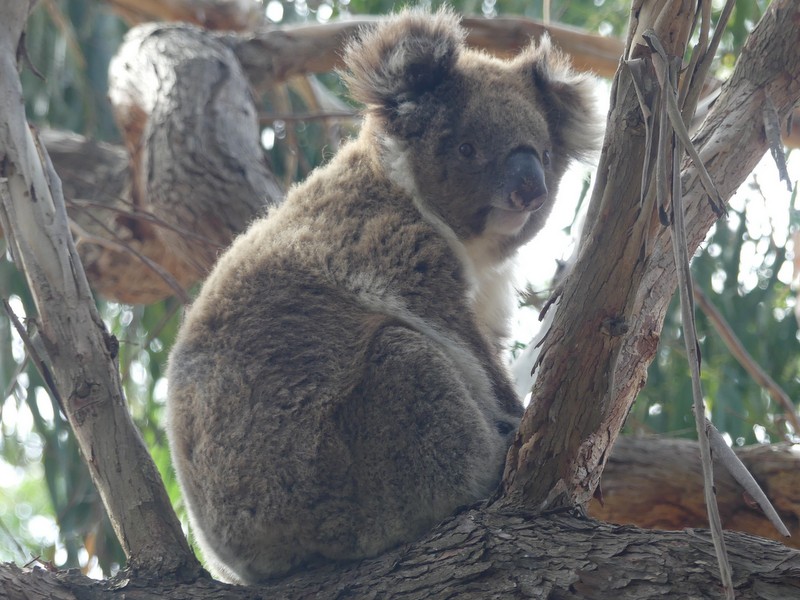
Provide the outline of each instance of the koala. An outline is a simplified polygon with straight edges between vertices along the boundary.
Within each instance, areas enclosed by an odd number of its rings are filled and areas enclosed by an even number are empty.
[[[232,582],[251,584],[325,562],[361,559],[414,540],[462,506],[487,498],[499,483],[507,450],[524,410],[506,371],[501,350],[513,295],[509,264],[516,250],[543,226],[567,163],[594,150],[598,138],[591,79],[573,72],[546,38],[509,61],[466,48],[460,20],[448,10],[433,14],[411,9],[364,33],[346,49],[344,78],[354,98],[366,106],[361,133],[289,193],[284,203],[250,226],[220,258],[184,318],[168,365],[167,431],[173,460],[196,541],[214,575]]]

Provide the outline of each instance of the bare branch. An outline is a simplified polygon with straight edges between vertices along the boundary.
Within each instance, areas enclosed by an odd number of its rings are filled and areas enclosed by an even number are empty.
[[[0,32],[0,146],[4,155],[0,165],[0,217],[16,263],[25,274],[39,314],[40,334],[66,415],[72,427],[95,484],[109,512],[109,516],[132,567],[155,572],[174,572],[194,577],[201,569],[187,544],[156,469],[128,413],[112,353],[111,339],[96,308],[71,237],[60,184],[44,149],[36,143],[26,123],[16,62],[16,51],[32,2],[0,0],[0,12],[5,17]]]
[[[289,26],[262,30],[247,34],[218,33],[218,38],[233,50],[256,89],[263,90],[297,75],[328,72],[341,67],[341,53],[345,43],[362,29],[377,22],[380,17],[359,16],[355,19],[336,21],[320,25]],[[595,36],[566,26],[550,25],[524,18],[503,18],[491,19],[464,17],[463,24],[468,31],[467,43],[502,56],[514,55],[533,38],[537,39],[548,32],[554,42],[570,56],[576,68],[593,71],[601,75],[610,76],[614,73],[622,50],[621,44],[615,38]]]
[[[638,288],[648,271],[648,245],[658,225],[653,213],[642,213],[639,183],[646,149],[645,128],[630,70],[624,67],[618,71],[612,90],[611,108],[604,147],[575,267],[565,282],[558,310],[539,357],[539,372],[529,410],[523,419],[518,437],[510,451],[503,482],[506,504],[521,502],[535,510],[587,503],[598,483],[609,447],[617,435],[628,409],[618,398],[616,372]],[[656,24],[660,39],[670,39],[677,48],[685,46],[692,14],[686,12],[680,0],[648,4],[655,11],[634,10],[626,55],[631,60],[647,55],[647,48],[635,45],[642,32]]]

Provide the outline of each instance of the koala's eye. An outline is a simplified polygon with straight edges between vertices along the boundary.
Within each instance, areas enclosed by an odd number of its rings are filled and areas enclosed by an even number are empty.
[[[546,150],[544,150],[542,158],[542,162],[544,166],[548,166],[550,164],[551,160],[550,152]]]
[[[469,143],[464,143],[459,146],[458,150],[462,157],[469,158],[475,155],[475,151],[474,146]]]

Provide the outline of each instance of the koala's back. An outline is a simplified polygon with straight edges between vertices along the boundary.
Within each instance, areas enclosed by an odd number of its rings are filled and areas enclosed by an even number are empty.
[[[358,138],[291,192],[284,204],[237,239],[220,260],[188,313],[171,355],[169,371],[168,432],[174,463],[196,538],[214,572],[236,582],[251,582],[280,575],[314,562],[367,557],[416,538],[460,506],[487,497],[499,482],[504,456],[523,410],[499,358],[500,339],[505,333],[508,259],[542,227],[567,164],[597,145],[588,79],[577,75],[546,40],[506,62],[466,48],[464,32],[453,13],[408,11],[365,34],[345,52],[348,87],[368,112]]]
[[[370,158],[353,147],[292,193],[284,206],[241,236],[223,257],[188,314],[170,361],[169,431],[174,460],[198,543],[217,574],[243,582],[257,581],[320,560],[363,558],[418,535],[459,506],[487,496],[497,483],[504,453],[520,410],[511,392],[501,402],[491,384],[503,376],[487,368],[481,354],[490,351],[472,324],[460,265],[446,244],[410,207],[392,201],[400,192],[370,167]],[[365,201],[337,202],[345,184],[336,180],[342,173]]]

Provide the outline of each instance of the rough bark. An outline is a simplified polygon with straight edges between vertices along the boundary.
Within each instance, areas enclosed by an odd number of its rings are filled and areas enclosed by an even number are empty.
[[[266,586],[233,587],[205,579],[183,584],[168,580],[91,581],[74,573],[23,572],[15,566],[0,566],[0,589],[9,600],[47,598],[124,598],[130,600],[160,598],[296,599],[311,598],[393,598],[414,599],[451,598],[480,600],[514,598],[649,600],[657,598],[721,598],[711,541],[706,531],[651,532],[565,515],[535,516],[521,512],[498,512],[473,509],[444,522],[436,531],[414,545],[403,547],[377,558],[342,567],[335,565],[299,574]],[[800,553],[768,540],[740,534],[727,534],[737,599],[785,600],[800,595]]]
[[[618,439],[603,472],[601,483],[602,503],[595,497],[589,505],[589,514],[598,519],[619,524],[632,524],[642,528],[677,530],[689,527],[706,528],[708,523],[703,493],[702,473],[697,442],[683,439],[669,439],[657,436],[629,437],[623,436]],[[724,468],[715,468],[715,485],[723,528],[728,530],[745,532],[773,539],[796,548],[800,547],[800,455],[790,444],[748,446],[737,450],[737,454],[771,500],[793,537],[783,538]]]
[[[748,39],[732,76],[723,86],[719,98],[693,140],[722,198],[730,198],[768,149],[768,143],[764,134],[762,113],[766,106],[765,98],[770,97],[781,122],[785,123],[800,97],[800,3],[782,0],[773,3]],[[672,247],[668,231],[658,230],[648,261],[648,271],[638,291],[634,306],[624,316],[628,329],[615,370],[615,394],[622,406],[629,406],[646,380],[647,368],[655,353],[660,333],[671,296],[676,286],[676,278]],[[689,254],[693,253],[718,217],[711,209],[695,168],[687,164],[682,174]]]
[[[542,509],[585,504],[590,500],[599,481],[607,454],[621,428],[630,404],[615,394],[614,375],[626,328],[626,315],[630,313],[639,286],[647,271],[648,240],[653,226],[653,214],[642,212],[640,184],[646,140],[639,102],[629,69],[621,65],[613,84],[606,134],[578,259],[562,290],[559,307],[538,359],[539,376],[534,387],[531,402],[509,456],[504,477],[504,503],[518,503]],[[671,55],[683,55],[692,21],[694,9],[681,1],[634,3],[625,57],[630,59],[648,56],[639,42],[641,32],[652,27]],[[552,422],[566,425],[554,429]]]
[[[156,572],[194,572],[198,567],[170,505],[157,470],[132,421],[123,396],[115,357],[119,345],[108,333],[98,313],[71,236],[58,177],[27,126],[16,60],[23,29],[33,1],[0,0],[0,12],[4,17],[0,29],[0,217],[14,261],[24,273],[38,312],[36,320],[38,355],[32,357],[37,365],[46,364],[43,373],[71,426],[118,537],[133,567]]]

